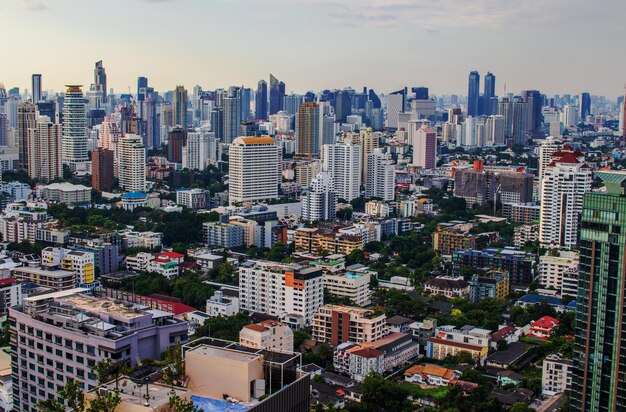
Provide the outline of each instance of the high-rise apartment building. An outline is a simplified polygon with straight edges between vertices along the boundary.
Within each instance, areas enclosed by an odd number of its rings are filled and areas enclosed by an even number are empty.
[[[92,153],[92,189],[99,192],[110,192],[113,187],[114,155],[113,151],[102,148],[96,148]]]
[[[107,100],[107,78],[105,70],[102,60],[95,63],[94,74],[94,84],[97,90],[102,92],[103,100],[105,103]]]
[[[62,130],[61,125],[52,123],[47,116],[39,116],[37,120],[36,126],[28,129],[27,136],[28,147],[27,145],[28,173],[31,178],[47,182],[59,178],[63,178],[63,171],[61,159],[61,148]]]
[[[511,135],[514,144],[525,146],[527,142],[528,120],[528,103],[523,99],[517,98],[512,105],[512,112]]]
[[[146,185],[146,171],[145,164],[146,150],[140,135],[128,134],[120,139],[119,148],[119,164],[118,166],[119,184],[122,189],[128,192],[141,192],[145,191]]]
[[[326,221],[332,221],[335,219],[336,207],[336,192],[333,177],[328,171],[318,173],[312,180],[309,190],[303,194],[301,199],[302,209],[302,220],[307,222]]]
[[[467,115],[470,116],[475,117],[479,115],[480,83],[480,76],[477,71],[473,71],[469,73],[468,88],[468,92]]]
[[[173,126],[179,126],[186,130],[187,126],[187,107],[188,103],[187,96],[187,91],[184,86],[178,85],[174,91],[172,96],[173,118]]]
[[[220,141],[224,141],[224,111],[222,107],[212,109],[210,113],[210,117],[211,131],[215,133],[216,138],[220,140]]]
[[[512,127],[513,109],[513,105],[511,101],[508,97],[504,97],[498,104],[498,115],[503,116],[504,120],[504,134],[505,138],[512,138]]]
[[[489,116],[497,113],[497,99],[495,95],[496,85],[496,77],[493,73],[489,72],[484,76],[483,110],[483,114]]]
[[[283,99],[285,95],[285,83],[279,80],[271,74],[270,75],[269,103],[269,115],[277,113],[283,109]]]
[[[535,90],[524,90],[523,95],[524,101],[526,102],[527,114],[527,131],[534,132],[541,131],[543,120],[542,110],[543,104],[543,97],[539,91]]]
[[[79,165],[88,161],[87,138],[87,130],[85,106],[85,102],[81,86],[77,85],[67,85],[63,103],[63,118],[62,127],[63,131],[62,146],[62,157],[63,163],[68,165],[73,171]]]
[[[324,305],[317,312],[313,320],[313,326],[312,337],[318,342],[324,342],[334,346],[347,342],[359,343],[377,341],[390,333],[386,322],[387,318],[384,314],[376,315],[372,310],[356,307],[333,305]]]
[[[379,198],[386,201],[393,200],[395,191],[395,173],[394,175],[395,166],[390,155],[379,148],[374,150],[374,152],[368,155],[367,165],[368,169],[367,174],[367,179],[365,187],[365,198]]]
[[[551,153],[551,162],[547,165],[543,174],[541,190],[541,207],[540,230],[539,238],[542,245],[549,247],[564,248],[571,249],[577,245],[579,230],[579,220],[582,210],[583,194],[591,190],[592,174],[591,168],[585,163],[584,154],[574,150],[566,145],[559,151]]]
[[[21,170],[28,171],[29,163],[28,154],[29,156],[29,151],[28,136],[29,130],[36,127],[37,117],[37,109],[36,105],[29,102],[18,104],[17,110],[18,142],[18,168]]]
[[[547,167],[552,161],[552,155],[556,152],[560,151],[562,147],[562,142],[557,138],[553,136],[549,136],[539,145],[538,164],[539,195],[541,197],[541,184]]]
[[[257,89],[255,95],[255,116],[256,120],[263,120],[267,119],[268,114],[267,105],[268,101],[267,90],[267,83],[265,80],[261,80],[258,82]]]
[[[360,196],[360,190],[361,146],[352,144],[349,140],[346,142],[323,146],[322,150],[323,170],[329,172],[334,180],[337,197],[348,202]]]
[[[398,127],[399,114],[404,111],[405,102],[406,98],[405,89],[398,91],[390,93],[387,98],[387,127],[397,129]]]
[[[302,157],[310,159],[314,157],[319,157],[321,148],[322,120],[320,113],[320,109],[317,103],[313,102],[308,102],[300,105],[297,111],[296,124],[297,124],[296,131],[297,140],[296,153],[297,157]]]
[[[498,115],[492,115],[487,118],[485,125],[486,136],[486,140],[485,145],[490,146],[505,146],[505,120],[504,116]]]
[[[269,315],[279,317],[282,322],[286,323],[293,329],[299,329],[310,325],[314,315],[323,303],[323,287],[322,270],[317,268],[306,268],[293,264],[287,264],[258,260],[260,261],[249,261],[239,267],[239,297],[240,309]]]
[[[32,89],[32,103],[36,104],[43,100],[42,91],[42,75],[40,74],[33,74],[32,77],[32,81],[31,85]]]
[[[571,411],[592,412],[626,411],[626,386],[622,384],[626,371],[626,313],[625,297],[626,291],[626,199],[625,195],[626,173],[612,171],[595,173],[606,185],[606,192],[587,192],[582,203],[582,220],[580,234],[580,257],[575,329],[571,400]]]
[[[187,133],[186,145],[183,147],[182,160],[183,167],[192,170],[203,170],[211,164],[215,165],[218,161],[217,157],[218,153],[218,142],[215,137],[215,133],[202,129],[196,132],[191,132]]]
[[[281,182],[281,149],[270,136],[260,137],[237,137],[231,144],[229,150],[229,203],[272,199],[278,197],[278,189]]]
[[[435,129],[427,126],[422,126],[415,131],[413,150],[413,165],[426,169],[433,169],[436,167],[437,157],[437,138]]]
[[[368,160],[367,156],[372,153],[375,149],[379,148],[379,133],[374,132],[372,128],[368,128],[359,131],[359,141],[361,149],[361,171],[360,184],[364,186],[366,182],[367,176],[368,164]]]
[[[180,127],[176,127],[170,131],[168,135],[168,145],[167,158],[169,162],[176,163],[182,163],[183,149],[186,143],[187,134],[184,128]]]
[[[179,342],[185,343],[187,339],[187,322],[176,319],[173,313],[164,311],[158,317],[150,309],[137,309],[139,302],[127,302],[104,296],[85,295],[86,289],[72,289],[65,291],[24,298],[23,305],[9,309],[12,341],[17,349],[12,352],[14,411],[34,411],[38,402],[51,398],[57,398],[59,392],[71,378],[83,383],[85,391],[92,391],[97,385],[96,378],[90,371],[100,360],[109,359],[115,362],[127,360],[132,366],[145,359],[158,359],[164,351]],[[163,309],[158,306],[151,309]]]

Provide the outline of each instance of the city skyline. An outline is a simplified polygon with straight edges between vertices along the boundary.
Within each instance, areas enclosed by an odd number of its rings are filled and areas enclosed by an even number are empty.
[[[505,82],[509,92],[518,92],[523,89],[537,89],[549,94],[576,94],[584,91],[614,99],[623,92],[625,57],[618,51],[626,30],[620,23],[626,16],[626,12],[617,0],[606,0],[603,8],[580,1],[537,2],[521,0],[504,4],[491,0],[473,1],[471,7],[457,0],[434,2],[430,0],[374,0],[339,2],[335,1],[307,0],[294,4],[285,0],[270,0],[262,5],[248,0],[202,2],[191,0],[146,0],[73,3],[66,0],[9,0],[0,5],[0,16],[4,18],[0,36],[16,40],[5,43],[5,54],[11,61],[0,80],[7,86],[30,90],[31,73],[42,73],[43,89],[60,91],[66,83],[91,84],[94,62],[102,60],[108,76],[108,84],[119,93],[134,91],[138,76],[146,76],[157,90],[172,90],[180,83],[190,90],[196,83],[207,89],[243,84],[252,88],[271,72],[285,83],[287,92],[366,86],[385,94],[404,86],[425,85],[435,94],[466,94],[467,74],[476,69],[483,76],[489,71],[497,76],[496,95],[503,96]],[[27,46],[45,37],[47,46],[37,48],[38,63],[33,63]],[[98,16],[98,22],[111,22],[96,29],[91,16]],[[462,44],[465,38],[473,38],[473,44]],[[191,16],[198,16],[198,22],[189,21]],[[302,26],[305,20],[311,27]]]

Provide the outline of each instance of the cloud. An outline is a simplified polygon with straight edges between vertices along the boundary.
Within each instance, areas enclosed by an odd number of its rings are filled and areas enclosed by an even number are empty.
[[[23,11],[39,11],[47,9],[47,6],[40,0],[8,0],[0,4],[0,12]]]
[[[539,25],[548,24],[564,24],[581,23],[590,25],[620,22],[619,17],[609,10],[619,11],[620,4],[616,2],[615,7],[601,7],[585,0],[412,0],[299,0],[298,4],[318,8],[324,12],[328,22],[340,25],[370,27],[405,27],[409,25],[431,32],[448,28],[466,28],[536,30]],[[293,0],[275,0],[286,5]],[[618,11],[622,18],[625,14]]]

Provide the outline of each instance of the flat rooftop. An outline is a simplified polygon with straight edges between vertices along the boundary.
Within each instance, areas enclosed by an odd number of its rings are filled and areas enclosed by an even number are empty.
[[[146,402],[146,384],[137,384],[127,377],[120,377],[118,384],[122,401],[135,405],[143,406]],[[149,401],[150,407],[154,408],[161,405],[168,403],[173,390],[177,396],[184,398],[189,397],[189,390],[182,388],[178,388],[155,383],[148,384]],[[100,389],[107,389],[113,391],[116,389],[116,383],[113,381],[101,386]]]
[[[135,304],[123,303],[116,303],[114,300],[106,298],[97,298],[92,296],[80,294],[69,295],[58,300],[64,303],[71,305],[77,309],[93,313],[109,313],[129,319],[141,317],[146,315],[146,311],[139,310]]]
[[[189,351],[207,356],[224,358],[240,362],[244,362],[248,363],[254,361],[262,356],[252,353],[247,353],[239,351],[224,348],[220,348],[212,346],[206,345],[201,345],[189,350]]]

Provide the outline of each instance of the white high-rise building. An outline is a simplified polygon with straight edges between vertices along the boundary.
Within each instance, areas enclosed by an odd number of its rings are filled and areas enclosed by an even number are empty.
[[[437,138],[435,129],[427,126],[422,126],[414,132],[413,145],[413,165],[419,167],[426,169],[433,169],[436,167],[437,159]]]
[[[541,244],[547,247],[551,247],[571,249],[576,246],[578,237],[580,214],[582,210],[582,201],[584,193],[591,190],[592,176],[592,170],[585,162],[583,154],[566,145],[560,151],[552,153],[551,162],[546,166],[543,176],[541,191],[540,231],[539,238]]]
[[[29,128],[27,132],[28,140],[27,144],[28,158],[28,173],[31,178],[47,182],[55,179],[63,177],[63,171],[61,159],[61,148],[62,130],[61,125],[52,123],[49,117],[45,116],[39,116],[35,128]]]
[[[365,198],[371,198],[375,197],[387,201],[394,200],[395,178],[394,170],[395,166],[390,155],[379,148],[375,149],[373,153],[369,154],[367,162],[368,166],[367,179],[365,189]]]
[[[563,107],[562,118],[562,122],[565,127],[572,127],[577,125],[579,121],[578,115],[579,111],[577,107],[572,105],[566,105]]]
[[[562,141],[554,136],[548,136],[541,144],[539,147],[538,160],[538,168],[539,190],[540,191],[539,196],[541,196],[541,185],[545,171],[547,167],[552,161],[552,157],[553,153],[557,152],[561,149],[562,145]]]
[[[579,256],[578,252],[570,251],[560,251],[560,256],[544,255],[539,258],[538,273],[538,282],[542,287],[555,289],[563,296],[576,296],[578,284],[578,276]]]
[[[350,201],[360,196],[361,157],[361,146],[357,145],[353,145],[350,141],[346,142],[323,146],[322,150],[323,170],[329,172],[334,180],[337,196],[339,198]]]
[[[87,129],[84,97],[80,86],[76,85],[68,85],[64,95],[63,106],[63,119],[62,128],[63,132],[62,143],[62,159],[63,163],[69,165],[72,170],[88,162],[87,137]]]
[[[260,137],[237,137],[229,147],[229,203],[273,199],[278,197],[278,189],[281,182],[281,151],[272,138],[268,136]]]
[[[202,129],[196,132],[188,132],[186,144],[183,148],[182,153],[182,162],[183,168],[202,170],[206,169],[208,165],[217,163],[218,142],[213,131],[211,132],[205,129]]]
[[[119,159],[119,152],[118,148],[120,139],[122,135],[118,119],[114,116],[106,116],[101,124],[98,135],[98,147],[100,147],[113,152],[113,158],[114,167],[113,172],[115,177],[118,177]]]
[[[333,178],[330,172],[325,171],[320,173],[312,180],[310,190],[304,193],[301,198],[302,208],[302,220],[307,222],[324,221],[331,221],[335,219],[336,205],[336,192]]]
[[[485,127],[486,133],[486,140],[485,145],[490,146],[501,146],[505,145],[505,120],[504,116],[500,115],[493,115],[488,117],[486,123]]]
[[[379,137],[380,133],[374,132],[372,128],[367,128],[359,132],[358,139],[362,149],[361,154],[361,185],[365,185],[366,180],[367,176],[367,155],[373,152],[377,148],[379,147]]]
[[[464,123],[464,131],[462,143],[459,145],[468,148],[473,148],[477,146],[478,138],[477,133],[477,129],[478,119],[474,117],[468,116]]]
[[[142,192],[146,190],[146,171],[145,164],[146,150],[141,136],[133,134],[127,134],[119,140],[119,184],[122,189],[129,192]]]
[[[403,106],[404,102],[404,95],[400,93],[396,94],[389,94],[387,98],[387,127],[392,128],[398,128],[399,117],[399,113],[405,111]]]
[[[269,315],[277,317],[293,329],[299,329],[311,324],[314,315],[323,303],[323,285],[322,270],[317,268],[303,268],[298,265],[264,261],[257,261],[249,260],[246,264],[239,267],[239,291],[240,309]]]

